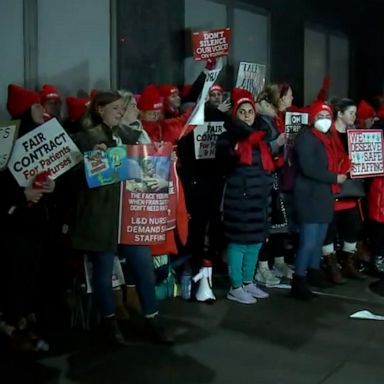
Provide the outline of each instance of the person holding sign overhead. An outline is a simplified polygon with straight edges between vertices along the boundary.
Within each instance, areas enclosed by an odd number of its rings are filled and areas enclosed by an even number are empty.
[[[294,208],[299,231],[299,242],[295,260],[295,268],[291,288],[291,293],[294,298],[307,301],[312,299],[315,295],[308,285],[325,287],[325,283],[320,272],[320,266],[321,248],[325,238],[329,224],[332,220],[334,209],[334,193],[340,191],[340,184],[344,183],[347,178],[346,174],[350,168],[347,162],[344,168],[340,169],[337,162],[338,157],[333,145],[329,131],[331,127],[333,114],[331,107],[323,102],[315,102],[310,106],[309,115],[309,127],[302,128],[297,137],[295,143],[298,165],[298,173],[294,190]]]
[[[51,233],[51,204],[50,194],[55,190],[55,182],[45,175],[37,175],[30,185],[26,187],[20,187],[8,169],[0,172],[0,181],[2,188],[2,193],[0,209],[0,220],[2,224],[2,233],[1,248],[2,264],[0,281],[1,285],[0,291],[1,299],[0,308],[4,310],[6,322],[11,325],[13,331],[10,335],[11,345],[17,350],[29,351],[38,350],[49,350],[48,344],[35,333],[38,290],[38,274],[42,268],[40,262],[46,245],[49,241]],[[43,108],[37,93],[11,83],[8,87],[8,95],[7,108],[12,118],[20,120],[19,131],[19,137],[25,135],[44,123]]]

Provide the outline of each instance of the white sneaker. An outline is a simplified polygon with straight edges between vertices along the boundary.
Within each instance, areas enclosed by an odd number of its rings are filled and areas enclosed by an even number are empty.
[[[266,292],[257,287],[256,282],[255,284],[254,282],[249,284],[243,285],[244,290],[252,296],[252,297],[257,298],[263,299],[264,298],[268,298],[269,296],[270,295]]]
[[[280,284],[280,279],[275,276],[269,268],[267,262],[261,262],[258,269],[257,270],[255,278],[258,283],[267,287],[273,287]]]
[[[257,300],[251,295],[242,288],[244,287],[240,287],[235,289],[231,288],[227,295],[227,299],[245,304],[253,304],[257,302]]]
[[[291,280],[293,275],[293,271],[286,263],[283,256],[279,256],[281,257],[276,257],[275,260],[273,270],[276,277],[282,278],[286,278],[290,280]]]

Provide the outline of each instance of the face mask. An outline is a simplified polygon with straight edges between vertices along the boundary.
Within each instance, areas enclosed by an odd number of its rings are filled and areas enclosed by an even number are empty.
[[[332,124],[332,122],[330,119],[322,118],[324,119],[320,119],[315,122],[314,127],[323,133],[327,133],[329,130]]]

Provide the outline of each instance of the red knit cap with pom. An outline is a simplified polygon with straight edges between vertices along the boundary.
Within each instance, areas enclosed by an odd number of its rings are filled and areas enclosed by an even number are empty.
[[[32,105],[40,103],[40,98],[38,94],[33,91],[11,83],[8,87],[7,109],[12,118],[18,118],[29,109]]]

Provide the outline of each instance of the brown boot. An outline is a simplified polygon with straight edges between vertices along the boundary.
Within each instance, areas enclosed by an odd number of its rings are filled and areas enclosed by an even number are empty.
[[[125,286],[125,304],[129,311],[135,314],[136,315],[142,314],[142,310],[139,297],[135,286]]]
[[[127,309],[124,304],[123,297],[123,292],[120,286],[118,289],[113,289],[114,299],[114,300],[116,307],[116,319],[120,321],[124,321],[129,320],[129,313]]]
[[[332,253],[328,255],[324,255],[324,269],[327,275],[327,277],[329,281],[335,284],[343,284],[345,283],[345,279],[343,277],[338,264],[335,253]]]
[[[356,279],[363,280],[367,277],[357,269],[356,264],[356,253],[342,252],[342,261],[343,259],[342,266],[343,264],[342,272],[345,277]]]

